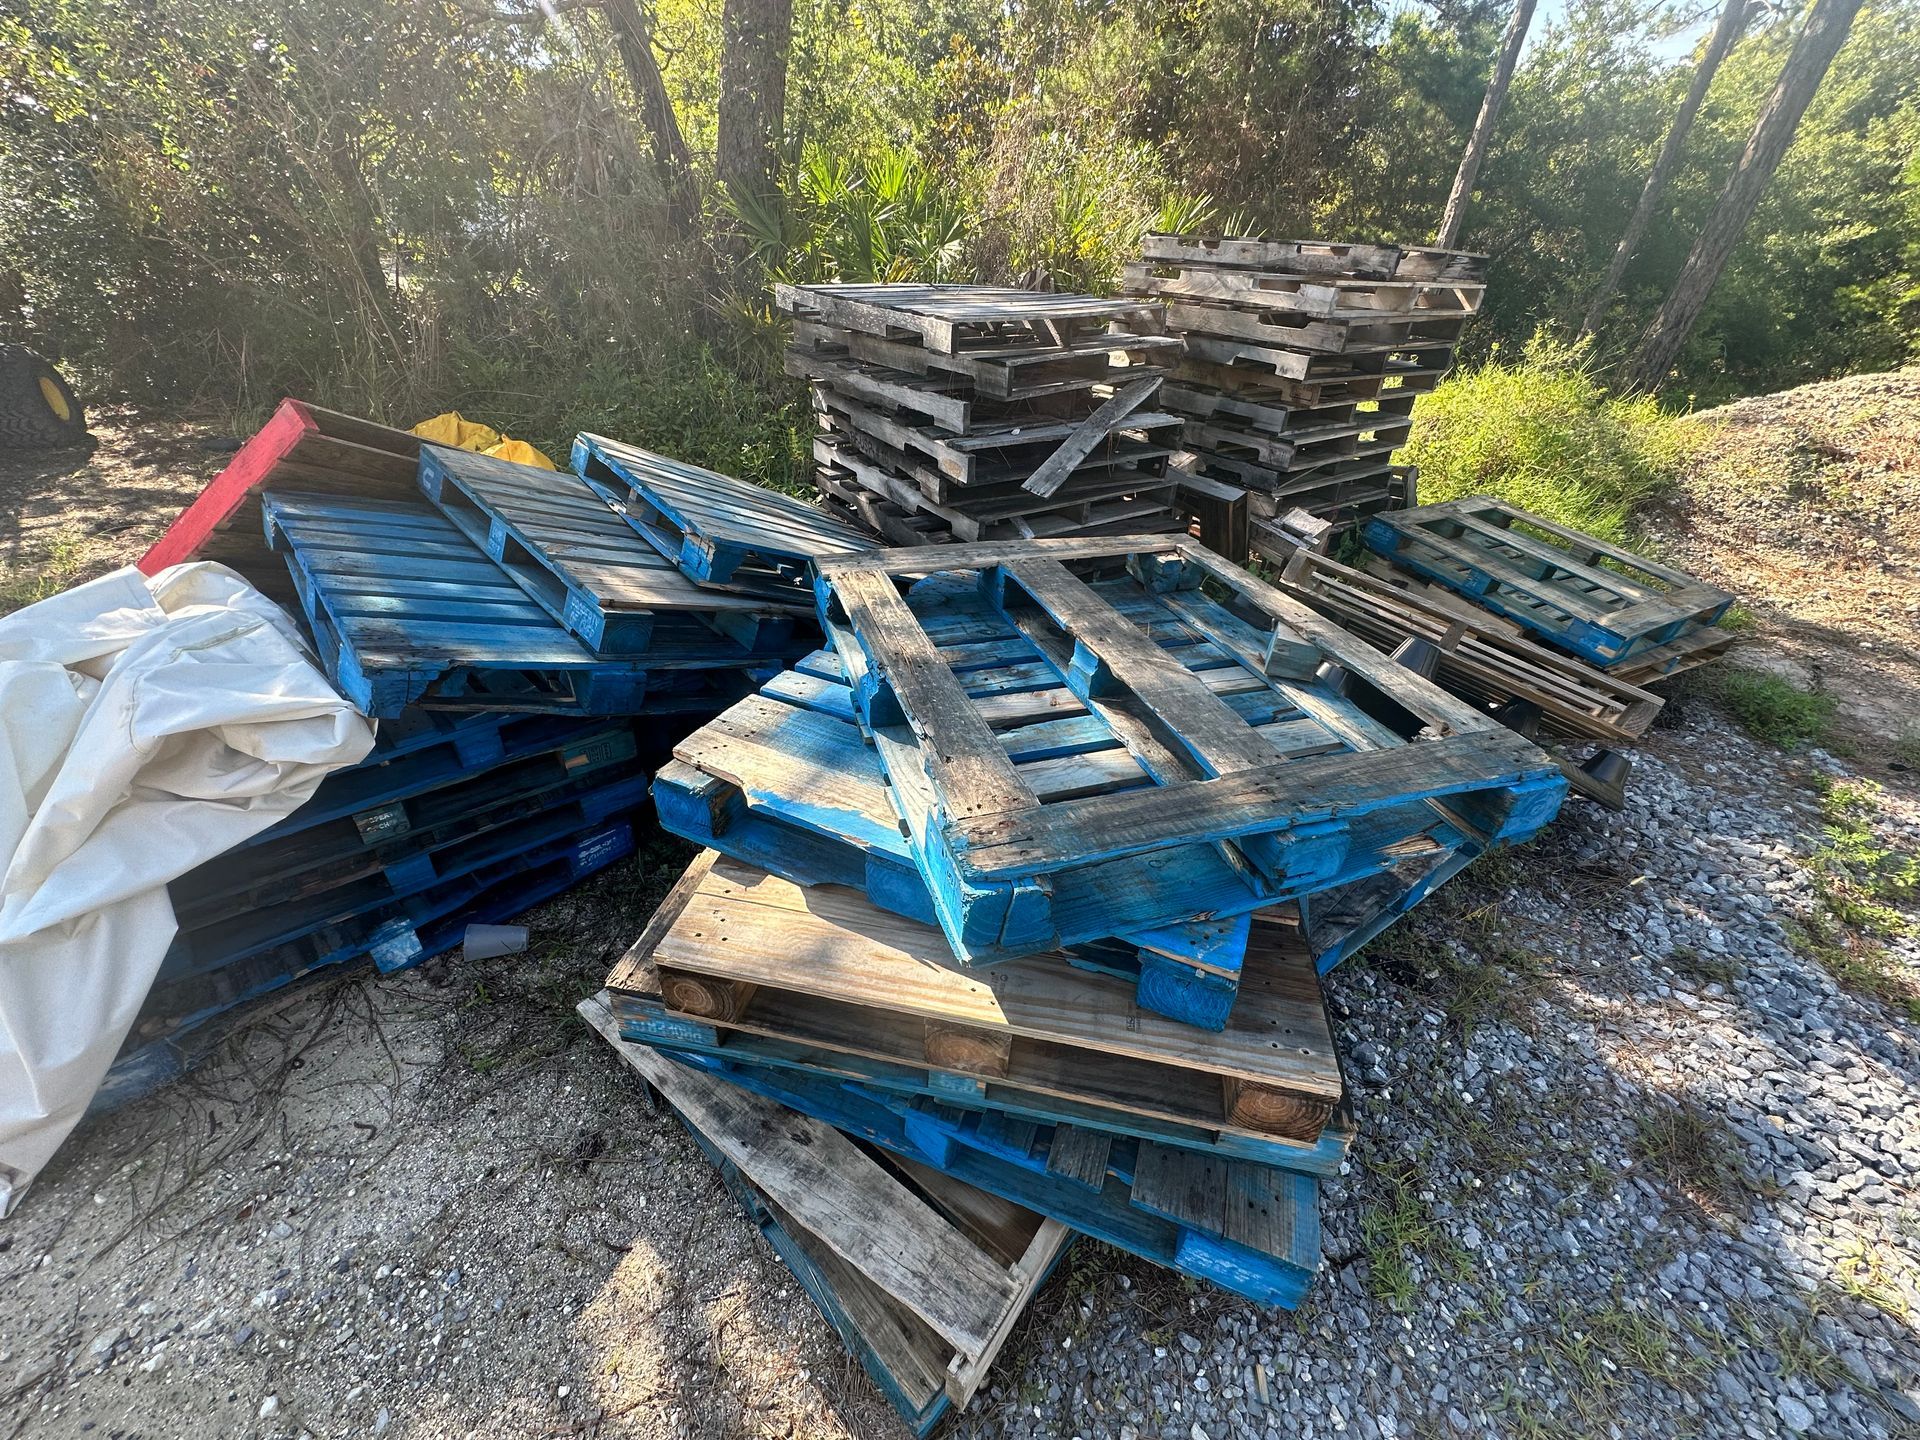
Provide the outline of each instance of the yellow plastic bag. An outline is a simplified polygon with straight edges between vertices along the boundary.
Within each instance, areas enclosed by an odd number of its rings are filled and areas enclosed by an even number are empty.
[[[414,426],[411,433],[429,442],[466,450],[484,453],[501,443],[503,437],[490,427],[466,420],[457,412],[446,412]]]
[[[557,470],[555,463],[544,453],[527,442],[503,437],[499,442],[483,452],[489,456],[550,471]]]

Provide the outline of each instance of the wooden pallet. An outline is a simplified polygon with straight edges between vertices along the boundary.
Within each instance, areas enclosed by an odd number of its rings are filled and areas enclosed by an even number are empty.
[[[1611,673],[1623,682],[1641,685],[1680,674],[1719,658],[1734,644],[1736,637],[1731,631],[1715,628],[1701,628],[1641,652],[1623,664],[1612,667]]]
[[[793,322],[794,345],[786,352],[789,371],[813,378],[812,366],[856,362],[902,375],[942,377],[974,397],[1005,403],[1041,401],[1085,391],[1095,384],[1110,382],[1118,369],[1130,375],[1158,373],[1155,364],[1177,356],[1182,346],[1178,337],[1132,332],[1101,331],[1073,336],[1065,343],[1038,343],[1022,337],[995,337],[949,355],[929,350],[915,341],[890,339],[796,317]]]
[[[1068,1127],[1042,1128],[1023,1121],[941,1106],[904,1109],[830,1078],[708,1059],[691,1062],[720,1078],[887,1150],[916,1175],[937,1175],[966,1183],[1053,1218],[1092,1238],[1267,1306],[1294,1308],[1303,1297],[1320,1262],[1317,1182],[1310,1177],[1245,1161],[1220,1161],[1152,1143],[1114,1143],[1103,1133]]]
[[[401,892],[438,879],[435,855],[459,841],[517,823],[574,800],[589,800],[612,780],[640,774],[632,730],[623,722],[601,733],[497,765],[452,784],[443,784],[367,809],[241,846],[169,883],[169,895],[181,927],[194,928],[251,910],[266,912],[377,875]]]
[[[1035,542],[942,549],[937,565],[917,551],[895,551],[820,568],[821,615],[852,680],[863,727],[874,740],[957,954],[1049,949],[1059,944],[1050,894],[1078,871],[1093,879],[1107,863],[1190,847],[1228,845],[1233,859],[1281,885],[1337,870],[1358,817],[1423,799],[1440,799],[1483,844],[1525,837],[1550,818],[1564,787],[1537,749],[1323,621],[1309,609],[1185,539]],[[927,632],[927,617],[1015,629],[1028,643],[1031,693],[983,707],[964,676],[967,654]],[[1065,799],[1046,801],[1024,773],[1030,728],[1067,717],[1096,728],[1101,751],[1116,768]],[[1206,678],[1171,657],[1110,603],[1114,598],[1150,608],[1216,651]],[[1403,730],[1440,736],[1413,744],[1342,694],[1344,674],[1389,698]],[[1263,732],[1222,697],[1245,689],[1303,719]],[[1194,877],[1170,870],[1148,889],[1178,920]],[[937,570],[951,573],[950,588],[902,600],[894,582]],[[1124,567],[1123,591],[1112,597],[1093,591],[1067,564],[1088,573]],[[1201,591],[1202,581],[1220,586],[1266,627],[1250,623]]]
[[[697,586],[622,519],[592,487],[571,473],[543,471],[470,452],[428,447],[420,459],[419,485],[428,500],[562,626],[598,655],[644,656],[652,646],[657,615],[699,620],[754,653],[778,653],[792,636],[795,614],[806,614],[805,595],[796,592],[771,599],[739,595]]]
[[[1364,534],[1368,546],[1400,567],[1455,590],[1533,630],[1561,648],[1605,668],[1645,654],[1716,623],[1732,603],[1732,596],[1663,564],[1490,497],[1478,496],[1371,517]]]
[[[646,1083],[663,1095],[713,1161],[745,1186],[749,1213],[915,1432],[924,1435],[949,1408],[964,1408],[983,1381],[1021,1314],[1074,1236],[1064,1225],[942,1176],[918,1176],[881,1162],[831,1126],[620,1037],[605,995],[580,1002],[578,1012]]]
[[[1312,962],[1306,951],[1250,954],[1239,1001],[1224,1031],[1213,1034],[1140,1010],[1126,981],[1034,959],[980,973],[951,969],[940,932],[884,912],[854,891],[833,886],[807,889],[706,851],[663,907],[663,922],[649,951],[630,952],[609,978],[608,989],[660,1000],[675,1017],[958,1076],[962,1082],[1000,1083],[1091,1107],[1265,1139],[1280,1137],[1310,1145],[1319,1139],[1341,1097],[1341,1080]]]
[[[1203,336],[1261,347],[1326,356],[1355,356],[1370,353],[1388,354],[1419,349],[1448,349],[1457,343],[1465,323],[1463,318],[1402,318],[1330,319],[1278,310],[1244,310],[1233,306],[1176,301],[1167,305],[1167,324],[1185,337]]]
[[[632,527],[697,585],[787,602],[805,588],[807,563],[830,556],[855,554],[876,548],[869,536],[837,522],[801,500],[590,433],[577,436],[571,457],[575,470]]]
[[[790,285],[775,285],[775,304],[790,314],[819,318],[823,323],[880,337],[908,339],[935,353],[952,356],[974,346],[1002,344],[1010,334],[1032,345],[1069,346],[1092,332],[1132,324],[1153,333],[1160,328],[1156,307],[1138,302],[1064,293],[1049,293],[969,285],[870,284]]]
[[[1337,320],[1371,319],[1393,316],[1464,316],[1478,312],[1485,286],[1304,276],[1283,272],[1139,261],[1124,265],[1122,288],[1131,295],[1232,304],[1241,308],[1268,309]]]
[[[1260,530],[1254,543],[1261,554],[1284,569],[1279,584],[1327,617],[1383,649],[1390,650],[1417,636],[1438,650],[1438,681],[1453,693],[1487,707],[1522,703],[1539,708],[1542,729],[1564,739],[1627,742],[1643,736],[1663,706],[1663,699],[1582,662],[1470,620],[1381,579],[1295,547]]]
[[[1298,275],[1333,276],[1367,280],[1399,280],[1479,284],[1484,282],[1487,256],[1432,248],[1184,234],[1149,233],[1141,238],[1145,261],[1226,269],[1250,269]]]
[[[410,495],[422,442],[412,434],[288,398],[136,563],[149,576],[170,565],[201,558],[257,565],[263,558],[258,494],[271,487],[350,496],[403,499]]]
[[[425,708],[589,714],[629,714],[716,711],[745,687],[745,651],[702,625],[667,639],[657,630],[645,661],[595,656],[564,630],[447,520],[423,501],[381,501],[273,491],[261,502],[268,544],[284,558],[329,679],[364,713],[384,719],[417,705]]]

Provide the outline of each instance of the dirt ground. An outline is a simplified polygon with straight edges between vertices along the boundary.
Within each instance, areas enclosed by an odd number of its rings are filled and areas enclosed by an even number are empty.
[[[532,954],[476,964],[458,956],[398,977],[343,973],[258,1005],[216,1039],[210,1058],[181,1083],[80,1129],[0,1235],[0,1437],[389,1436],[899,1436],[900,1425],[670,1116],[649,1111],[632,1076],[575,1015],[692,851],[656,833],[633,858],[531,914]],[[1747,597],[1760,625],[1746,651],[1834,689],[1862,734],[1914,715],[1920,663],[1914,640],[1920,374],[1846,383],[1862,414],[1899,408],[1905,418],[1864,445],[1832,439],[1835,408],[1779,396],[1731,407],[1715,473],[1660,520],[1669,553]],[[91,459],[0,465],[0,585],[9,608],[137,556],[176,507],[225,461],[226,445],[191,428],[106,416]],[[1004,1354],[1003,1372],[1026,1373],[1054,1320],[1073,1307],[1112,1253],[1084,1243],[1042,1293]],[[1151,1274],[1125,1292],[1142,1331],[1196,1328],[1209,1294]],[[1816,518],[1840,502],[1869,522],[1841,528]]]

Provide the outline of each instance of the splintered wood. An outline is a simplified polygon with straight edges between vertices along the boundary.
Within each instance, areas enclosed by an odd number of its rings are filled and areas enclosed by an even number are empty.
[[[1125,266],[1124,289],[1133,296],[1165,302],[1165,326],[1184,343],[1159,402],[1183,421],[1175,468],[1247,491],[1255,517],[1269,517],[1297,506],[1326,519],[1346,520],[1413,503],[1413,476],[1389,458],[1408,438],[1413,402],[1448,372],[1463,326],[1479,308],[1484,290],[1484,257],[1396,246],[1152,234],[1144,238],[1142,259]]]
[[[961,285],[777,285],[775,301],[794,321],[786,368],[813,383],[817,485],[830,506],[898,544],[1181,531],[1188,521],[1166,461],[1180,441],[1181,418],[1157,407],[1163,360],[1178,352],[1179,342],[1163,333],[1158,306],[1132,301]]]

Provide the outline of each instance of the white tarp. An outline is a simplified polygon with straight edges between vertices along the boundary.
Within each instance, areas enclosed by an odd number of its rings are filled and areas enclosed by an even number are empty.
[[[0,854],[8,858],[0,892],[0,1216],[4,1216],[80,1118],[145,998],[176,929],[166,882],[263,830],[304,803],[327,772],[359,761],[373,745],[372,726],[331,689],[286,614],[229,569],[193,562],[147,577],[127,568],[0,619]]]

